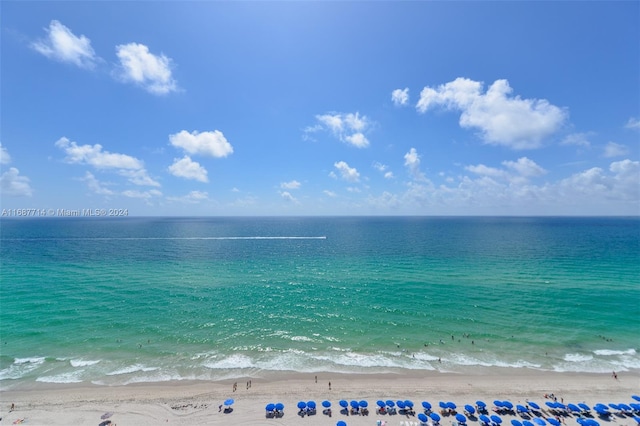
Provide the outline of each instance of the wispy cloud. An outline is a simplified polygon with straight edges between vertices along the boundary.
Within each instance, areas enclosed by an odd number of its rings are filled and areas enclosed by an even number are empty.
[[[33,42],[30,46],[35,50],[48,58],[63,62],[70,63],[82,68],[89,69],[94,68],[98,59],[91,45],[91,40],[83,35],[78,37],[68,28],[56,20],[52,20],[48,28],[44,29],[47,34],[45,38]]]
[[[142,161],[134,157],[125,154],[113,153],[104,150],[101,144],[90,145],[79,145],[64,136],[55,142],[55,146],[63,150],[66,155],[65,162],[72,164],[78,164],[89,165],[99,170],[114,170],[120,175],[128,178],[130,182],[136,185],[153,186],[160,186],[160,184],[151,178],[145,169]]]
[[[187,194],[183,196],[177,197],[167,197],[168,201],[191,204],[196,204],[200,203],[204,201],[208,201],[209,199],[208,193],[203,191],[192,191]]]
[[[630,117],[625,126],[627,128],[633,129],[640,130],[640,120],[636,118],[632,117]]]
[[[163,54],[157,55],[151,53],[146,45],[135,43],[116,46],[116,54],[120,63],[115,75],[125,82],[131,82],[143,88],[153,94],[164,95],[177,90],[177,84],[172,75],[172,60]]]
[[[459,123],[462,127],[479,129],[484,141],[489,144],[500,145],[515,149],[532,149],[541,147],[544,139],[559,130],[568,115],[565,109],[553,105],[544,99],[523,99],[518,96],[511,97],[513,91],[507,80],[496,80],[483,94],[483,83],[465,78],[458,78],[454,81],[435,87],[425,87],[422,91],[416,107],[421,114],[433,107],[440,106],[461,112]]]
[[[293,189],[298,189],[301,187],[301,183],[296,180],[291,180],[293,181],[286,182],[282,182],[280,185],[281,188],[290,190]]]
[[[403,89],[396,89],[392,91],[391,98],[392,102],[397,106],[403,106],[408,105],[409,99],[409,90],[410,89],[407,88]]]
[[[0,143],[0,164],[4,164],[5,165],[10,163],[11,162],[11,158],[8,152],[5,147],[3,147]]]
[[[608,142],[604,148],[604,156],[607,158],[617,157],[625,155],[629,152],[628,148],[624,145],[619,144],[612,142]]]

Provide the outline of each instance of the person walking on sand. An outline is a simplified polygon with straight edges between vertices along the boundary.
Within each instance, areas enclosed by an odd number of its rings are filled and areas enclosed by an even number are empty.
[[[618,377],[615,371],[613,371],[612,376],[616,381],[618,378]]]
[[[331,390],[331,383],[329,380],[328,385],[329,390]]]

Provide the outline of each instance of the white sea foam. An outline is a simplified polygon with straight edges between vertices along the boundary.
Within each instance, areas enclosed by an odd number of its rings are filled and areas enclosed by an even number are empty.
[[[45,357],[29,357],[27,358],[17,358],[14,360],[14,364],[24,364],[29,363],[36,364],[40,364],[44,363],[45,359]]]
[[[634,349],[630,349],[622,351],[618,350],[613,350],[603,349],[601,350],[596,350],[595,349],[594,354],[604,356],[625,355],[632,355],[636,354],[636,350]]]
[[[140,364],[137,364],[129,366],[110,372],[106,373],[106,375],[111,376],[115,376],[120,375],[129,374],[142,371],[143,372],[158,370],[158,367],[148,367]]]
[[[582,362],[589,361],[593,359],[593,356],[589,355],[582,354],[576,353],[572,353],[574,354],[565,354],[563,358],[565,360],[563,361],[572,362]]]
[[[212,369],[232,369],[251,368],[255,367],[254,360],[247,356],[242,354],[234,354],[229,356],[226,356],[220,359],[210,359],[203,363],[203,366]]]
[[[94,365],[100,362],[100,360],[89,360],[77,359],[75,360],[70,360],[70,365],[73,367],[82,367]]]
[[[295,341],[314,342],[319,342],[319,340],[310,338],[306,336],[294,336],[290,338],[290,340]]]
[[[59,384],[68,383],[80,383],[83,381],[80,377],[81,372],[75,371],[77,372],[67,372],[55,375],[49,376],[44,376],[36,378],[36,382],[57,383],[61,383]]]

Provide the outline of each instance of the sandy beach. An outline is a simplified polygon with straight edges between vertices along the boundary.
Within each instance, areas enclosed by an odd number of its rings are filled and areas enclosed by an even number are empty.
[[[413,400],[417,413],[421,412],[421,401],[429,401],[436,411],[439,401],[453,401],[461,409],[464,404],[474,404],[476,400],[483,400],[491,408],[494,400],[510,400],[514,405],[530,400],[544,406],[546,394],[552,394],[565,403],[631,403],[631,395],[640,393],[640,374],[624,371],[616,380],[609,374],[559,373],[495,369],[481,374],[461,374],[418,371],[395,375],[345,375],[322,373],[314,374],[293,374],[215,382],[179,382],[117,386],[40,385],[31,389],[0,391],[1,424],[11,424],[22,419],[25,425],[98,425],[105,421],[100,417],[106,413],[113,413],[108,419],[115,425],[274,425],[335,425],[337,421],[344,420],[349,425],[376,425],[378,419],[390,426],[418,424],[418,417],[401,415],[376,415],[375,406],[376,400]],[[368,400],[370,411],[368,416],[341,414],[338,402],[342,399]],[[315,400],[319,407],[317,415],[302,417],[298,415],[297,402]],[[285,405],[284,417],[276,419],[266,419],[265,405],[280,402]],[[637,424],[633,417],[613,415],[608,421],[596,418],[601,424],[632,425]],[[332,401],[333,417],[322,414],[322,400]],[[229,397],[234,399],[231,412],[219,412],[219,408]],[[576,417],[568,416],[563,418],[565,425],[577,425]],[[450,426],[454,418],[447,416],[440,421],[442,425]],[[521,416],[503,415],[504,424],[510,424],[511,419]],[[233,383],[237,382],[237,390],[233,391]],[[471,420],[469,424],[479,424],[477,420]],[[9,412],[11,404],[15,404],[14,410]],[[552,414],[543,412],[546,418]]]

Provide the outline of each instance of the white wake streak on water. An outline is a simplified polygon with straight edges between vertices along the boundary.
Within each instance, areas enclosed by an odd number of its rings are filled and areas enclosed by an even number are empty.
[[[139,240],[326,240],[327,236],[223,236],[221,237],[81,237],[73,238],[75,237],[47,238],[21,238],[15,239],[7,238],[1,240],[12,241],[44,241],[48,240],[65,241],[97,241],[112,240],[116,241]]]

